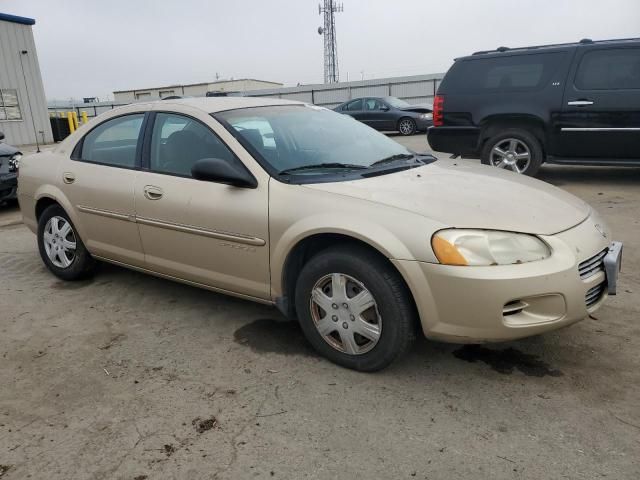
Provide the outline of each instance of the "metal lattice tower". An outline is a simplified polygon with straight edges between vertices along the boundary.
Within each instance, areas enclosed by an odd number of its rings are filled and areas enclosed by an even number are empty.
[[[319,14],[324,14],[324,26],[318,28],[318,33],[324,36],[324,84],[339,82],[336,32],[335,25],[335,13],[343,11],[343,4],[337,4],[335,0],[324,0],[324,4],[319,4]]]

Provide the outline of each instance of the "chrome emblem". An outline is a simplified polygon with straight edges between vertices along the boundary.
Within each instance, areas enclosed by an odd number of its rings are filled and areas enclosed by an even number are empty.
[[[605,238],[607,238],[607,234],[603,227],[600,224],[596,224],[594,225],[597,231]]]

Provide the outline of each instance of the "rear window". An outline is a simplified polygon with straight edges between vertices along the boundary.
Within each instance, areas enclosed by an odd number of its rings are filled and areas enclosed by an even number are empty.
[[[616,49],[596,50],[586,53],[583,57],[578,68],[575,79],[575,87],[580,90],[606,90],[629,89],[640,89],[640,48],[625,48],[623,49]]]
[[[502,56],[486,58],[474,58],[462,60],[455,63],[445,77],[439,89],[440,93],[469,93],[516,92],[534,90],[544,87],[549,81],[551,76],[558,68],[565,54],[564,52],[556,52],[552,53]]]
[[[347,104],[344,108],[344,110],[351,111],[359,111],[363,109],[363,99],[357,99]]]

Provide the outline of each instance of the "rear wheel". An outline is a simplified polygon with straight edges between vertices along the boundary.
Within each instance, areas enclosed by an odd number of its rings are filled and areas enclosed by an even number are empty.
[[[508,129],[503,132],[490,138],[485,144],[482,153],[482,163],[488,165],[510,170],[514,172],[530,176],[536,175],[543,161],[543,153],[541,145],[539,141],[533,134],[521,129]]]
[[[414,120],[410,118],[406,117],[400,119],[398,123],[398,130],[403,136],[407,136],[412,135],[416,132],[416,124]]]
[[[301,326],[308,340],[317,351],[333,362],[348,368],[363,371],[376,371],[384,368],[409,348],[414,337],[415,311],[412,300],[399,274],[386,262],[374,253],[361,248],[349,246],[328,249],[315,256],[305,264],[300,273],[296,287],[296,308]]]
[[[38,222],[38,245],[41,258],[50,271],[63,280],[76,280],[84,278],[92,272],[96,262],[91,256],[76,232],[75,228],[64,209],[58,205],[50,205],[41,215]]]

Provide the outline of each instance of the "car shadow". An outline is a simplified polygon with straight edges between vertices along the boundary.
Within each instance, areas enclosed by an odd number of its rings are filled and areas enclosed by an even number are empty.
[[[633,185],[640,183],[640,167],[611,167],[601,166],[597,167],[583,166],[574,166],[544,165],[540,170],[537,176],[540,179],[555,185],[561,185],[569,183],[579,183],[587,185],[604,184]]]

